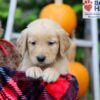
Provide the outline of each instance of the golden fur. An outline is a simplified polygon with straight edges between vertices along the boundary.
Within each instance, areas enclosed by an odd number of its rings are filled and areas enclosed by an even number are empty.
[[[47,82],[51,82],[56,81],[59,76],[59,75],[63,74],[67,74],[68,72],[67,64],[67,60],[66,55],[68,47],[69,49],[70,44],[70,40],[66,32],[56,23],[51,20],[47,19],[39,19],[31,23],[27,26],[27,28],[22,31],[21,35],[17,41],[17,47],[19,51],[23,58],[21,63],[18,69],[18,70],[25,71],[27,76],[28,76],[32,77],[36,79],[41,77]],[[40,55],[44,55],[46,57],[45,61],[41,63],[37,61],[37,56],[39,56]]]

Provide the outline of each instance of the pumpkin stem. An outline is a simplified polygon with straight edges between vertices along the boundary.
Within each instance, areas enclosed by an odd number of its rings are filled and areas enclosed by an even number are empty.
[[[55,0],[55,3],[60,4],[64,3],[63,2],[63,0]]]

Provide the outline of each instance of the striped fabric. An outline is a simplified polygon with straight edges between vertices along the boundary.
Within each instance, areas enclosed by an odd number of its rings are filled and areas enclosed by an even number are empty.
[[[6,67],[0,67],[0,100],[76,100],[77,96],[78,88],[77,82],[74,76],[73,76],[69,74],[65,76],[60,76],[58,80],[56,82],[47,84],[48,83],[46,83],[42,80],[41,79],[37,80],[32,80],[34,79],[28,78],[26,77],[24,72],[21,72],[13,71],[10,69]]]

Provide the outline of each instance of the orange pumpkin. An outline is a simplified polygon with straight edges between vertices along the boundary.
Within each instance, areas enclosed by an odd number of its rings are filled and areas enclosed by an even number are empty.
[[[77,80],[79,85],[79,89],[78,96],[79,98],[83,96],[84,96],[88,89],[89,83],[89,75],[88,71],[85,66],[81,64],[78,62],[70,62],[68,65],[69,69],[69,73],[70,73],[75,76]]]
[[[44,7],[40,13],[40,18],[48,18],[53,20],[57,22],[69,33],[71,33],[68,35],[71,35],[75,29],[77,24],[77,19],[75,11],[68,5],[66,4],[60,4],[54,3],[56,4],[50,4]]]

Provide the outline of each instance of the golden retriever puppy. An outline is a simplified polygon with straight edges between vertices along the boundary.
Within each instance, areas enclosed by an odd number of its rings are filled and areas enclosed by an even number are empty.
[[[67,63],[67,59],[66,56],[67,50],[70,46],[70,40],[66,32],[56,23],[51,20],[47,19],[39,19],[31,23],[27,26],[27,28],[22,31],[21,35],[17,41],[17,47],[19,51],[22,56],[22,61],[18,69],[18,70],[25,71],[27,76],[31,77],[36,79],[42,77],[44,81],[49,82],[53,82],[57,80],[59,76],[59,75],[63,75],[68,73]]]

